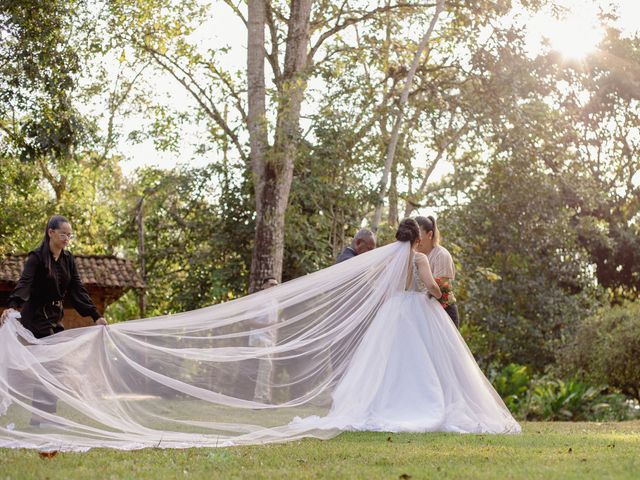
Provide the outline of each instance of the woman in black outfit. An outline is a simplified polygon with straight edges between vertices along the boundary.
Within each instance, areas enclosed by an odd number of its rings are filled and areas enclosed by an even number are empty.
[[[0,320],[0,326],[10,313],[20,309],[20,317],[22,325],[32,332],[36,338],[42,338],[63,331],[63,301],[65,297],[82,316],[91,316],[97,325],[107,325],[106,321],[98,311],[81,282],[72,254],[66,250],[72,236],[71,224],[64,216],[53,216],[47,223],[44,239],[38,248],[30,252],[18,283],[9,298],[8,309],[4,311]],[[45,412],[54,413],[56,408],[55,401],[44,391],[39,389],[34,394],[33,406]],[[30,423],[37,425],[41,424],[41,419],[34,415]]]

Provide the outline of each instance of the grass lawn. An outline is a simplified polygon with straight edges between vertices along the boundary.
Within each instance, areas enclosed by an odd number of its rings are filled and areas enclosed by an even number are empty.
[[[640,478],[640,421],[615,423],[590,423],[532,422],[523,424],[523,434],[514,436],[435,434],[346,433],[327,441],[309,439],[292,443],[229,448],[176,450],[148,449],[130,452],[107,450],[93,450],[86,453],[59,453],[50,459],[40,457],[37,451],[0,449],[0,480],[35,478],[39,479],[76,478],[88,479],[139,478],[386,478],[520,478],[535,479]]]

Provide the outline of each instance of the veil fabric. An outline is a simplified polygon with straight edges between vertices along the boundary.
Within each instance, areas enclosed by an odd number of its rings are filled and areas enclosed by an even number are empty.
[[[287,441],[309,436],[326,439],[341,433],[339,428],[321,428],[294,419],[328,415],[334,392],[376,314],[393,294],[404,290],[411,251],[408,243],[395,242],[331,267],[237,300],[189,312],[115,324],[69,330],[38,340],[15,319],[9,319],[0,329],[0,447],[70,450],[83,451],[97,446],[120,449],[210,447]]]

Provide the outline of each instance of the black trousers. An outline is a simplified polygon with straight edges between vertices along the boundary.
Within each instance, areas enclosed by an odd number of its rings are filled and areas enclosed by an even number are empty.
[[[452,305],[448,305],[445,309],[445,310],[457,328],[459,329],[460,325],[459,316],[457,307],[456,303]]]
[[[35,384],[33,391],[32,406],[41,411],[48,413],[55,413],[57,408],[57,398],[48,391],[46,387],[40,384]],[[30,329],[36,338],[44,338],[63,330],[63,328],[52,328],[47,329],[41,328],[37,330]],[[31,421],[32,424],[38,424],[45,419],[43,419],[34,412]]]

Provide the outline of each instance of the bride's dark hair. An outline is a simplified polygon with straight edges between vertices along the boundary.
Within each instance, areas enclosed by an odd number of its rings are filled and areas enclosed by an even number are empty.
[[[420,236],[420,229],[417,223],[414,219],[410,218],[406,218],[400,222],[395,237],[397,241],[404,242],[410,242],[412,245]]]

